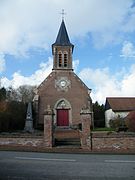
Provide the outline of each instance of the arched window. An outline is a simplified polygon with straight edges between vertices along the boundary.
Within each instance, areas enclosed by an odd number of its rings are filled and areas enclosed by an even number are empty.
[[[64,53],[64,67],[67,67],[68,63],[68,54],[66,53]]]
[[[58,54],[58,61],[59,65],[58,63],[59,67],[62,67],[62,53],[60,51]]]

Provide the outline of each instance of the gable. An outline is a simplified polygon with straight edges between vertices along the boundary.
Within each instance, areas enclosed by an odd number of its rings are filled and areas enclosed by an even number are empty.
[[[91,92],[91,88],[90,90],[83,81],[73,72],[73,74],[78,82],[79,82],[81,86],[82,86],[87,90]]]
[[[50,79],[53,79],[53,72],[51,72],[44,80],[37,88],[39,91],[41,89],[49,83],[47,82],[52,80]]]
[[[41,88],[46,89],[47,89],[51,86],[52,87],[53,85],[53,88],[56,88],[58,81],[62,81],[60,80],[64,79],[66,80],[66,78],[68,82],[68,79],[71,83],[71,88],[75,87],[74,88],[76,89],[77,87],[85,90],[86,91],[90,93],[91,92],[91,88],[90,90],[81,79],[72,71],[68,72],[70,71],[55,71],[51,72],[45,80],[39,85],[38,90],[43,89]],[[76,84],[77,86],[76,88],[75,86]]]

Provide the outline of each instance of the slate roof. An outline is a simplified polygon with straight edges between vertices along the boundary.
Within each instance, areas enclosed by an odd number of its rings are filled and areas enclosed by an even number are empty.
[[[71,43],[70,42],[66,28],[64,21],[63,19],[62,21],[57,37],[55,43],[52,45],[63,46],[72,46],[73,49],[74,45]]]
[[[110,97],[106,98],[105,108],[106,110],[111,109],[114,111],[120,111],[118,112],[123,111],[130,111],[135,110],[135,97]]]

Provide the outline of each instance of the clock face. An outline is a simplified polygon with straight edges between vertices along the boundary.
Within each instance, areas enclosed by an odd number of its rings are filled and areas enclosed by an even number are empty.
[[[66,85],[66,81],[62,80],[60,83],[61,87],[65,87]]]
[[[71,86],[71,84],[70,79],[69,81],[67,77],[58,77],[56,81],[55,79],[55,89],[56,87],[58,91],[68,91],[68,90]]]

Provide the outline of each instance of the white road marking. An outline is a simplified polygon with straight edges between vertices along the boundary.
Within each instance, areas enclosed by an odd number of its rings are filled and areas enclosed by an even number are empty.
[[[37,158],[23,157],[15,157],[16,159],[27,160],[33,160],[46,161],[56,161],[69,162],[76,162],[76,160],[72,159],[57,159],[43,158]]]
[[[135,163],[135,161],[127,160],[105,160],[106,163]]]

